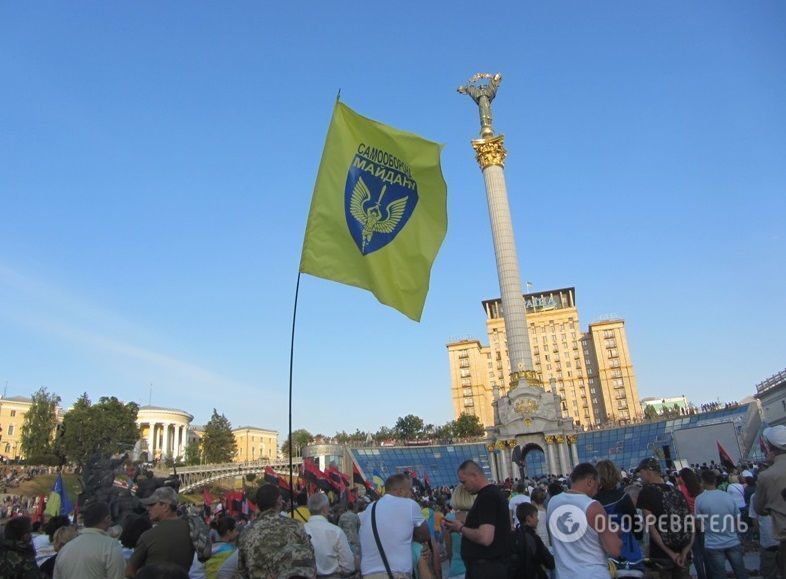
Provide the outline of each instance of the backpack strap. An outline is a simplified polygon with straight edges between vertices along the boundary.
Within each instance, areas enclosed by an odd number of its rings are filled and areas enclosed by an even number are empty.
[[[378,501],[372,505],[371,514],[372,529],[375,541],[380,555],[389,579],[393,579],[393,575],[382,545],[379,535],[376,522],[376,509]]]

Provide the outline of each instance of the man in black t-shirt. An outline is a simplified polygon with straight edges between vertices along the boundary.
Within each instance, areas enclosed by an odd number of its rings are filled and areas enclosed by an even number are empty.
[[[467,570],[466,579],[506,579],[509,550],[510,521],[507,501],[499,489],[488,481],[479,465],[473,461],[469,460],[461,464],[458,470],[458,478],[466,490],[476,495],[476,499],[466,518],[466,524],[459,521],[446,521],[445,525],[449,531],[460,533],[462,537],[461,546],[461,555]]]

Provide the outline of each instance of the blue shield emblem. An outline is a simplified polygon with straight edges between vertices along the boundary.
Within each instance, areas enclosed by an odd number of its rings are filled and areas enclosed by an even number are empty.
[[[349,231],[362,255],[366,255],[384,247],[395,239],[404,227],[414,211],[418,201],[417,184],[412,177],[408,167],[393,156],[373,148],[373,161],[367,157],[356,154],[348,171],[345,189],[345,215]]]

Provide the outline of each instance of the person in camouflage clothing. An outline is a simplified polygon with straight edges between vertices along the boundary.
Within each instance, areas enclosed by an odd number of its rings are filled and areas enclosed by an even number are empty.
[[[35,553],[31,539],[31,520],[27,517],[18,517],[10,520],[5,526],[3,542],[0,546],[0,576],[4,579],[40,579],[41,575],[35,560]]]
[[[250,579],[292,579],[297,578],[316,579],[316,563],[314,550],[302,524],[281,515],[283,502],[278,487],[266,483],[258,489],[254,500],[259,510],[257,517],[240,537],[238,569],[242,577]]]

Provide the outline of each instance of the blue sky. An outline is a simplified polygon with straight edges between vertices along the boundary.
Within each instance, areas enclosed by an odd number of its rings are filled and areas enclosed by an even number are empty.
[[[446,341],[467,336],[486,338],[481,300],[499,296],[483,182],[468,141],[478,134],[477,108],[454,90],[477,70],[505,75],[494,106],[495,128],[506,135],[506,173],[523,278],[540,290],[575,285],[582,326],[607,313],[625,317],[641,396],[683,394],[698,402],[750,395],[754,384],[786,366],[786,237],[786,8],[781,2],[557,2],[480,4],[466,2],[332,3],[53,2],[5,3],[0,10],[0,386],[8,382],[8,395],[28,395],[43,384],[71,404],[82,391],[147,403],[151,383],[153,404],[186,408],[203,424],[214,406],[237,426],[249,424],[285,431],[289,335],[299,254],[316,171],[335,95],[362,114],[445,144],[442,162],[448,189],[449,230],[435,264],[422,324],[413,323],[360,290],[305,276],[301,286],[295,366],[295,426],[326,433],[391,425],[398,416],[413,412],[438,425],[452,418]]]

